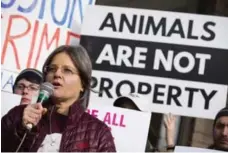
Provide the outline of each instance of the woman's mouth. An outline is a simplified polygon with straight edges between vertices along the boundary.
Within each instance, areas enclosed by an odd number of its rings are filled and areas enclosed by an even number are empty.
[[[54,89],[56,89],[62,86],[59,82],[54,82],[52,83],[54,87]]]

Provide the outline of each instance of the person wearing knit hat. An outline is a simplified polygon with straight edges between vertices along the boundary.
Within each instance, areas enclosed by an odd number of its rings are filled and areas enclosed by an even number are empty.
[[[228,107],[224,107],[226,108],[221,109],[217,114],[214,120],[213,129],[213,139],[214,143],[208,148],[212,149],[226,151],[228,151]]]
[[[40,87],[40,85],[43,81],[43,76],[42,72],[39,71],[35,69],[29,68],[27,68],[20,72],[15,81],[13,87],[13,92],[14,94],[18,94],[22,96],[22,98],[20,104],[30,104],[32,101],[33,97],[34,97],[38,96]]]

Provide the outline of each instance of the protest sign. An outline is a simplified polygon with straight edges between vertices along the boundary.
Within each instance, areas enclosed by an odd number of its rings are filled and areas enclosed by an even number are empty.
[[[2,32],[1,37],[2,48],[1,51],[1,66],[2,70],[1,75],[4,76],[2,80],[2,90],[12,92],[12,88],[9,88],[10,85],[9,82],[14,82],[16,74],[22,70],[26,68],[35,68],[40,70],[46,58],[52,50],[61,45],[67,44],[71,44],[76,45],[79,41],[81,28],[81,24],[83,19],[85,8],[86,10],[87,5],[91,5],[95,4],[95,0],[68,0],[64,1],[48,0],[49,1],[43,0],[42,1],[36,0],[31,1],[17,0],[1,0],[1,18],[2,22],[1,29]]]
[[[184,146],[175,146],[174,152],[225,152],[223,151],[216,150],[201,148],[194,147]]]
[[[2,91],[1,92],[1,117],[2,117],[6,114],[7,114],[8,111],[14,107],[20,104],[21,98],[21,96],[19,95],[13,94],[8,92]]]
[[[228,69],[225,68],[228,63],[228,44],[226,40],[228,31],[225,25],[228,25],[228,19],[224,17],[220,17],[180,13],[160,11],[135,9],[114,7],[98,6],[90,6],[87,11],[83,23],[80,43],[86,47],[89,53],[93,63],[93,89],[100,92],[99,94],[92,94],[90,98],[100,103],[108,103],[112,99],[124,94],[134,92],[145,95],[151,103],[150,107],[151,112],[168,113],[170,112],[174,114],[195,117],[199,117],[213,119],[218,111],[226,105],[228,79]]]
[[[120,108],[113,107],[100,105],[99,104],[91,103],[86,111],[90,114],[96,117],[110,127],[116,147],[116,150],[120,152],[144,152],[145,150],[149,128],[150,123],[151,113],[147,113],[143,112]]]

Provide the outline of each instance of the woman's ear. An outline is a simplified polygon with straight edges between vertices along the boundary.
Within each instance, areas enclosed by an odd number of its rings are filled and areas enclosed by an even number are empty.
[[[84,95],[84,89],[82,87],[80,90],[79,96],[81,99]]]

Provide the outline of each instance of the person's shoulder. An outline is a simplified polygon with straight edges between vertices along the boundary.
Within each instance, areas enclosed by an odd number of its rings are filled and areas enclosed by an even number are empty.
[[[82,117],[82,122],[85,124],[87,124],[91,127],[98,129],[98,128],[101,129],[105,129],[107,128],[108,130],[108,126],[102,121],[86,112],[85,111]]]
[[[23,113],[23,111],[26,106],[27,105],[18,105],[20,106],[16,106],[9,110],[7,114],[6,114],[1,118],[1,122],[4,123],[8,123],[9,121],[12,122],[16,123],[17,122],[21,120]]]
[[[24,109],[27,105],[20,105],[16,106],[10,109],[6,115],[5,116],[13,114],[18,114],[22,113]]]

